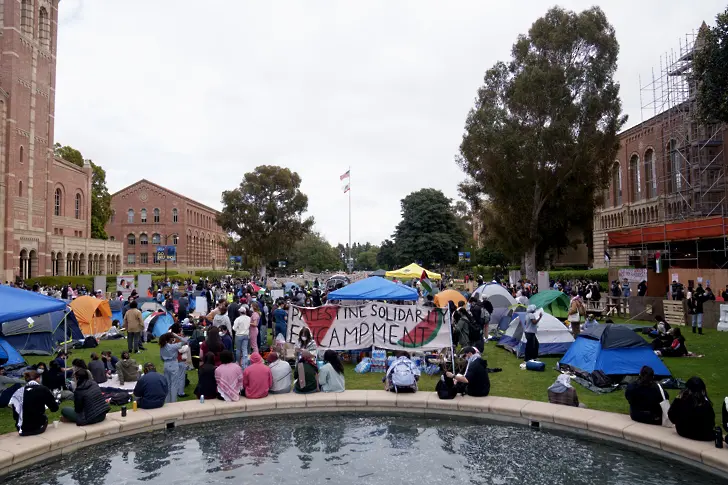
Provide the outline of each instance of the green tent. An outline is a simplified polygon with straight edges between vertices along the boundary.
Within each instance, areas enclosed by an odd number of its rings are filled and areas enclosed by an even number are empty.
[[[529,304],[535,305],[538,308],[542,308],[548,313],[559,319],[566,319],[568,315],[568,311],[570,304],[570,298],[562,292],[557,290],[545,290],[533,295],[529,300]]]

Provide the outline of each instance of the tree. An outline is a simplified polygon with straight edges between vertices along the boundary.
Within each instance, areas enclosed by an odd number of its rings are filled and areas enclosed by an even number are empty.
[[[723,123],[728,122],[728,80],[728,9],[716,16],[716,27],[710,28],[704,22],[699,31],[695,46],[694,72],[695,78],[687,81],[691,83],[697,82],[698,94],[697,99],[700,116],[705,122],[712,122],[719,121]]]
[[[358,253],[355,258],[354,267],[355,271],[372,271],[377,269],[377,260],[379,252],[379,248],[376,246],[371,246],[368,242],[365,246],[361,246],[363,250]],[[365,249],[367,245],[370,248]]]
[[[394,235],[397,258],[401,263],[419,261],[425,266],[432,266],[436,263],[447,264],[456,263],[458,259],[458,251],[462,248],[465,241],[465,237],[451,207],[451,201],[439,190],[428,188],[411,193],[401,201],[402,211],[402,219],[395,229]]]
[[[377,266],[389,270],[394,269],[398,265],[399,261],[394,242],[388,239],[382,242],[376,259]]]
[[[63,146],[59,143],[54,144],[54,154],[63,159],[82,168],[87,160],[92,168],[91,218],[91,237],[98,239],[108,239],[105,227],[109,220],[111,215],[111,197],[106,184],[106,172],[101,166],[97,165],[90,160],[85,159],[80,151],[70,146]]]
[[[619,48],[613,28],[600,8],[594,7],[578,14],[554,7],[532,25],[527,35],[520,35],[512,49],[512,59],[509,64],[499,62],[486,72],[484,85],[479,89],[475,106],[468,115],[458,163],[470,178],[460,188],[470,201],[487,200],[488,204],[479,208],[487,231],[501,242],[497,249],[522,255],[528,279],[536,279],[537,254],[548,248],[562,248],[570,244],[567,235],[572,227],[588,231],[600,195],[608,185],[610,170],[619,148],[618,132],[627,120],[621,113],[619,86],[614,80]]]
[[[294,243],[310,232],[314,222],[312,216],[303,220],[302,215],[308,208],[308,197],[300,191],[301,178],[298,174],[282,167],[265,165],[256,167],[253,172],[246,173],[239,187],[233,190],[223,192],[222,198],[223,209],[216,222],[226,231],[234,235],[235,239],[240,241],[245,253],[259,265],[261,278],[266,276],[266,262],[282,258],[290,251]]]
[[[330,245],[319,233],[310,233],[305,235],[295,243],[290,253],[288,260],[288,265],[290,269],[304,270],[317,273],[327,270],[335,271],[342,268],[342,262],[338,250]]]

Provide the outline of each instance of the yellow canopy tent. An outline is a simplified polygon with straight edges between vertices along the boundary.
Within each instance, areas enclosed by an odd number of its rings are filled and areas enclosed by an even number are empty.
[[[425,269],[413,262],[412,264],[396,270],[386,272],[386,277],[390,278],[405,279],[420,278],[423,272],[426,271],[427,277],[432,280],[441,280],[441,275],[437,273],[425,270]]]

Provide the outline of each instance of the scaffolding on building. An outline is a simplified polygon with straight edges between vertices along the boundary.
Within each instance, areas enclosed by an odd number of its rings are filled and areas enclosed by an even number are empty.
[[[698,84],[693,68],[696,50],[701,48],[704,29],[709,29],[704,22],[699,31],[690,33],[681,38],[677,49],[673,49],[661,56],[658,71],[653,67],[650,81],[643,85],[640,77],[640,94],[642,119],[655,118],[662,130],[657,138],[663,146],[654,152],[662,157],[654,161],[664,169],[653,172],[652,177],[659,185],[661,212],[659,219],[663,226],[664,238],[664,256],[670,267],[673,261],[695,259],[696,268],[701,251],[715,251],[715,248],[702,250],[696,240],[696,252],[694,257],[675,258],[670,250],[670,230],[667,224],[689,220],[704,219],[706,224],[720,224],[723,228],[722,250],[728,262],[728,242],[725,235],[725,218],[728,213],[728,175],[723,137],[725,127],[719,123],[706,123],[699,120],[697,100]],[[646,246],[639,251],[643,256],[647,250]]]

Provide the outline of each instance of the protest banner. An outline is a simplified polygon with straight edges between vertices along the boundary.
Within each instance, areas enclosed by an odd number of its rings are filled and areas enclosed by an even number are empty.
[[[618,269],[618,278],[620,282],[624,281],[625,279],[630,283],[639,283],[647,280],[647,271],[646,267],[641,269]]]
[[[117,292],[122,292],[123,298],[128,299],[132,292],[135,288],[135,275],[123,275],[121,276],[117,276]]]
[[[424,307],[412,305],[398,305],[373,302],[361,305],[327,305],[314,308],[290,307],[286,343],[296,344],[301,330],[306,327],[310,330],[313,338],[319,348],[338,350],[352,350],[376,347],[392,350],[435,350],[451,346],[451,328],[449,316],[446,309]]]

